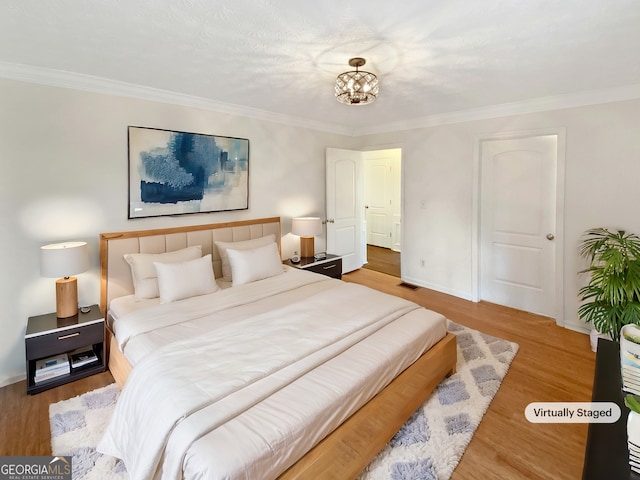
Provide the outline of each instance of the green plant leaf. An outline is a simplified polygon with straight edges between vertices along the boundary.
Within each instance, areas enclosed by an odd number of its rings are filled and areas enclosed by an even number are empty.
[[[626,324],[640,324],[640,239],[638,235],[621,230],[613,231],[603,228],[594,228],[584,233],[579,249],[579,255],[589,261],[589,266],[580,273],[589,274],[589,283],[578,290],[578,297],[583,304],[578,309],[578,316],[602,333],[609,333],[615,341],[619,339],[619,329]]]
[[[625,405],[632,411],[637,412],[635,413],[640,413],[640,400],[637,396],[629,394],[627,396],[626,394],[624,401],[625,401]]]

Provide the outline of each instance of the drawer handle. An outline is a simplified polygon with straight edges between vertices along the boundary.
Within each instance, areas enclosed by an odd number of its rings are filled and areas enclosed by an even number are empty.
[[[327,266],[323,266],[323,269],[326,270],[333,268],[337,267],[336,266],[336,264],[334,264]]]
[[[58,337],[58,340],[62,340],[78,336],[80,335],[80,332],[75,332],[75,333],[67,335],[61,336]]]

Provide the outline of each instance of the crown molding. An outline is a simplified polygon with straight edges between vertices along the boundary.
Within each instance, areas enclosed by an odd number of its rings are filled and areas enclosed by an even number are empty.
[[[554,96],[543,97],[524,101],[500,104],[490,106],[447,113],[431,115],[417,119],[388,123],[373,127],[367,127],[354,129],[353,136],[361,136],[430,127],[481,120],[549,111],[636,99],[640,98],[640,84],[634,84],[620,87]]]
[[[0,77],[27,82],[57,87],[74,89],[96,93],[119,96],[196,108],[272,122],[349,136],[353,136],[353,129],[327,122],[317,122],[301,118],[233,104],[211,100],[200,97],[93,76],[58,70],[0,61]]]
[[[640,83],[621,87],[537,98],[524,101],[514,102],[427,116],[416,119],[385,123],[372,127],[353,128],[328,122],[319,122],[244,106],[226,103],[189,95],[93,76],[58,70],[0,61],[0,77],[32,83],[132,98],[196,108],[304,128],[353,137],[386,133],[503,117],[630,100],[640,98]]]

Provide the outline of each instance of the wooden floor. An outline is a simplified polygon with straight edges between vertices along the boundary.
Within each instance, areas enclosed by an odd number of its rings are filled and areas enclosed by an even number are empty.
[[[523,417],[526,404],[535,401],[590,401],[595,359],[587,336],[558,327],[547,318],[482,302],[477,304],[421,288],[414,290],[399,286],[400,278],[365,269],[344,275],[343,280],[364,284],[383,291],[410,299],[442,313],[455,322],[518,343],[520,348],[502,385],[490,406],[454,474],[453,480],[520,479],[581,479],[587,424],[531,424]],[[24,381],[0,389],[0,455],[50,455],[48,405],[114,382],[110,373],[106,372],[32,396],[26,396]]]
[[[27,456],[51,455],[49,421],[48,410],[50,404],[73,397],[114,382],[113,378],[109,372],[104,372],[81,380],[49,390],[33,396],[26,394],[26,380],[4,387],[0,389],[0,407],[2,411],[0,418],[0,456],[12,455]]]
[[[475,303],[422,288],[415,290],[399,286],[398,278],[365,269],[361,269],[343,276],[344,280],[365,284],[382,291],[407,298],[433,310],[441,312],[451,320],[471,328],[518,343],[520,348],[505,378],[453,475],[453,480],[524,479],[574,480],[581,478],[587,432],[587,424],[531,424],[524,417],[525,406],[534,401],[590,401],[595,364],[595,355],[590,349],[588,336],[556,326],[554,320],[484,302]]]
[[[401,268],[400,264],[401,254],[390,249],[371,245],[367,245],[367,264],[364,265],[364,268],[384,273],[398,277],[401,277]]]

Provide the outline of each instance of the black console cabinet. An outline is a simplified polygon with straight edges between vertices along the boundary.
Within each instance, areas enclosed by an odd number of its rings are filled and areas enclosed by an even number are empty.
[[[625,394],[622,390],[621,369],[618,343],[599,338],[596,361],[592,401],[599,401],[614,402],[621,407],[621,418],[614,424],[600,423],[593,423],[589,425],[583,473],[583,480],[640,480],[640,476],[630,470],[627,444],[626,424],[629,410],[625,405],[623,399]]]

